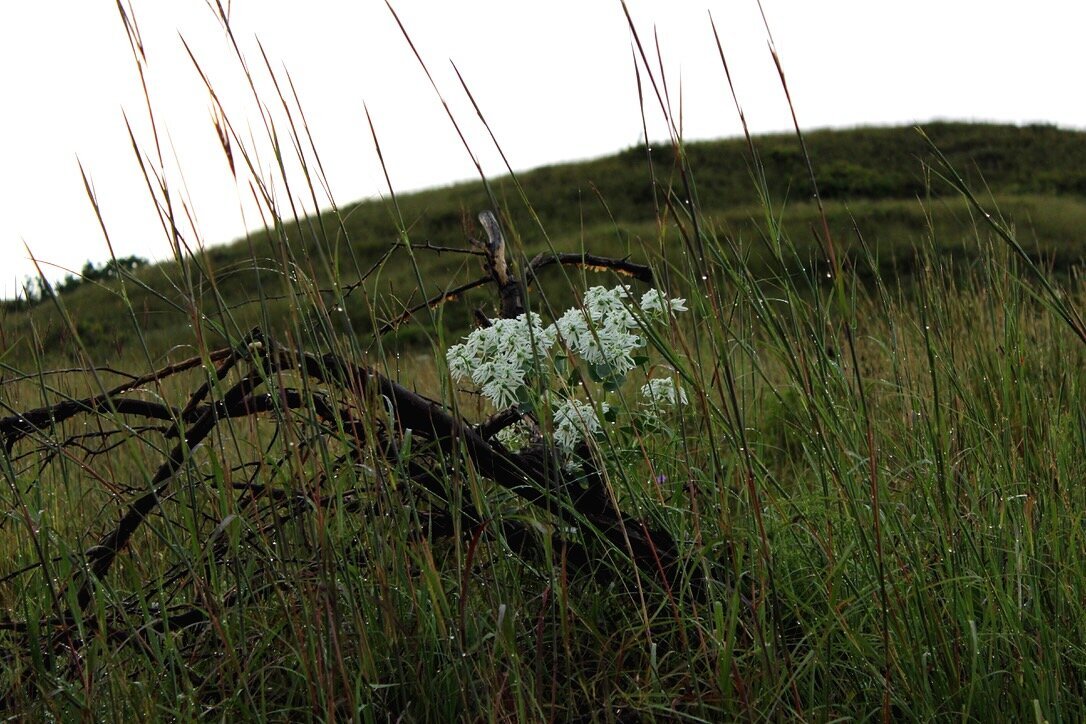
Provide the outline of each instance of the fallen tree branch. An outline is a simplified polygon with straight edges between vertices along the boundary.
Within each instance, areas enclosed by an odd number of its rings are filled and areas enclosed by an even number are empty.
[[[407,429],[436,443],[453,469],[463,454],[481,475],[514,493],[527,502],[573,525],[587,522],[620,550],[627,550],[636,565],[667,588],[675,581],[678,561],[675,543],[666,532],[649,530],[641,522],[627,517],[613,507],[600,479],[589,491],[573,499],[562,499],[570,486],[559,466],[550,464],[549,456],[507,452],[498,448],[467,423],[455,417],[441,404],[417,394],[371,370],[346,361],[333,354],[318,356],[269,344],[266,349],[270,364],[277,369],[294,368],[321,382],[347,387],[361,400],[380,395],[389,403],[394,421],[401,433]]]
[[[3,441],[5,450],[9,455],[17,441],[30,434],[41,431],[47,426],[61,423],[75,415],[86,413],[121,412],[121,408],[127,411],[121,414],[134,414],[157,419],[176,419],[177,413],[166,406],[144,401],[131,400],[120,397],[125,392],[199,366],[205,362],[205,358],[196,356],[174,364],[168,365],[153,372],[127,381],[102,394],[78,400],[68,400],[49,406],[37,408],[23,413],[0,418],[0,437]],[[236,350],[227,348],[211,352],[207,358],[213,363],[236,355]]]
[[[79,608],[85,610],[92,597],[93,580],[100,579],[106,575],[118,555],[147,516],[157,505],[169,482],[188,458],[191,451],[206,438],[220,418],[217,406],[209,406],[187,430],[182,441],[173,448],[166,460],[162,463],[149,483],[150,490],[132,503],[116,527],[100,539],[98,543],[85,553],[90,576],[80,584],[77,599]],[[250,392],[262,381],[254,375],[248,375],[228,390],[223,399],[223,409],[228,412],[236,411],[240,414],[247,409],[244,404]]]

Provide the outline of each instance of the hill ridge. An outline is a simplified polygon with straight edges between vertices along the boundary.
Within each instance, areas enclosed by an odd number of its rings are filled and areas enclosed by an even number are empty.
[[[595,252],[619,255],[644,253],[659,233],[657,210],[669,188],[677,189],[673,152],[668,144],[640,145],[587,161],[547,165],[516,174],[533,209],[526,208],[508,175],[489,180],[514,246],[530,254],[545,248],[576,249],[589,242]],[[933,217],[939,232],[938,246],[952,256],[969,256],[975,232],[951,189],[924,171],[932,152],[913,126],[864,126],[851,129],[822,129],[805,132],[805,139],[831,219],[848,236],[854,221],[892,266],[902,259]],[[1026,242],[1064,266],[1084,257],[1080,229],[1086,227],[1086,133],[1038,123],[1024,126],[935,121],[922,126],[935,144],[979,190],[987,187],[1007,214],[1026,222]],[[354,284],[402,235],[385,200],[371,199],[340,205],[338,220],[328,212],[205,249],[196,261],[196,289],[214,315],[216,296],[240,327],[290,313],[274,298],[266,315],[240,308],[258,292],[275,297],[284,290],[282,280],[292,274],[309,275],[316,287],[329,288],[334,276],[343,288]],[[747,142],[742,137],[686,143],[684,149],[695,183],[695,201],[704,215],[726,233],[757,239],[760,202]],[[411,240],[458,247],[472,231],[476,212],[493,206],[481,182],[471,181],[396,196]],[[804,236],[811,190],[803,157],[796,136],[782,133],[754,137],[758,168],[774,206],[782,206],[796,236]],[[179,278],[176,262],[168,262],[139,269],[127,290],[146,334],[175,340],[187,321],[172,281]],[[120,298],[107,289],[107,284],[77,284],[63,295],[82,337],[94,346],[124,346],[133,319]],[[46,345],[62,343],[66,332],[52,304],[0,303],[0,321],[8,331],[0,344],[9,348],[12,338],[28,340],[31,319]],[[370,293],[348,301],[350,319],[358,326],[396,306],[395,293],[407,298],[426,292],[389,262],[376,277]],[[465,265],[446,256],[425,258],[422,271],[438,290],[452,284]],[[921,213],[917,199],[930,199],[932,214]],[[453,312],[453,323],[467,323],[467,312]],[[657,185],[651,184],[648,162],[651,157]],[[542,221],[546,239],[533,220],[534,214]]]

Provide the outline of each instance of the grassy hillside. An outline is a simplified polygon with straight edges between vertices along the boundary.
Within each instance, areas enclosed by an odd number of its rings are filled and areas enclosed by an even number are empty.
[[[509,177],[492,180],[493,202],[481,183],[470,183],[399,197],[405,236],[389,204],[372,200],[343,207],[338,214],[311,218],[209,250],[184,272],[170,263],[140,270],[126,286],[130,307],[116,294],[116,283],[85,283],[61,298],[84,345],[111,356],[131,349],[138,325],[153,354],[191,338],[191,298],[223,328],[245,329],[257,323],[276,329],[289,328],[289,310],[298,303],[288,276],[306,279],[330,309],[343,308],[344,323],[363,334],[410,303],[477,276],[479,266],[472,258],[419,251],[420,276],[415,274],[403,248],[384,256],[406,236],[412,243],[459,247],[474,229],[475,213],[496,204],[520,250],[529,256],[550,247],[653,259],[681,252],[680,238],[657,225],[668,203],[697,203],[704,218],[749,248],[749,260],[756,270],[762,262],[765,219],[759,182],[793,242],[814,252],[817,215],[800,146],[793,135],[774,135],[755,139],[756,165],[745,140],[692,143],[685,149],[693,175],[690,199],[677,173],[673,150],[666,144],[634,148],[604,159],[540,168],[519,176],[523,197]],[[932,154],[927,142],[911,127],[813,132],[806,138],[834,235],[841,246],[854,248],[861,238],[872,247],[882,271],[909,273],[915,264],[918,239],[937,238],[937,252],[961,265],[975,259],[986,231],[978,231],[964,201],[927,170]],[[1080,262],[1086,249],[1086,134],[1044,126],[1017,127],[939,122],[926,125],[925,131],[973,185],[988,188],[1001,212],[1014,223],[1026,248],[1062,269]],[[70,333],[54,304],[46,302],[27,312],[11,302],[0,308],[1,345],[11,359],[26,359],[35,345],[47,355],[69,347]],[[462,330],[468,319],[469,305],[448,309],[451,327]],[[421,330],[404,329],[399,339],[418,342]],[[384,264],[357,289],[351,288],[377,262]]]
[[[26,311],[8,305],[0,329],[0,710],[16,720],[431,721],[1086,721],[1086,365],[1086,288],[1074,270],[1084,257],[1086,135],[1053,129],[934,124],[926,130],[975,188],[990,191],[979,205],[926,169],[932,153],[911,128],[813,133],[807,144],[825,196],[825,220],[817,210],[795,138],[692,144],[678,167],[669,149],[643,149],[492,182],[493,199],[477,183],[399,198],[402,223],[386,204],[365,203],[268,231],[178,265],[143,268],[126,262]],[[667,296],[637,284],[582,294],[583,304],[526,329],[513,285],[483,291],[403,329],[392,345],[375,344],[374,322],[479,273],[479,257],[449,252],[480,232],[475,213],[496,206],[519,254],[576,249],[646,261]],[[524,306],[560,314],[581,286],[615,279],[550,268]],[[492,310],[499,291],[507,316],[450,350],[478,304]],[[816,236],[828,225],[841,268],[829,282]],[[98,367],[87,371],[70,329]]]

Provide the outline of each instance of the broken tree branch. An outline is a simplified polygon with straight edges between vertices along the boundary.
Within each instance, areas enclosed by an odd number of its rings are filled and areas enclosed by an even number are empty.
[[[509,261],[508,246],[498,221],[492,212],[484,211],[478,216],[489,238],[487,242],[470,240],[477,250],[465,250],[465,253],[485,256],[486,275],[447,291],[442,292],[406,310],[397,317],[382,324],[377,331],[377,336],[383,336],[411,320],[417,312],[454,301],[467,292],[493,282],[498,288],[502,318],[514,318],[525,311],[524,294],[538,279],[538,272],[552,265],[571,266],[595,272],[609,271],[650,284],[654,283],[654,275],[650,267],[632,262],[627,258],[618,259],[585,253],[539,253],[528,263],[524,277],[515,274],[514,265]],[[451,250],[445,246],[435,250]]]

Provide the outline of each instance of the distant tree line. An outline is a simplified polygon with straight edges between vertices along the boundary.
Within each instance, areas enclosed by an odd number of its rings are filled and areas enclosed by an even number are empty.
[[[23,285],[22,292],[16,299],[0,301],[3,308],[14,311],[30,308],[49,298],[53,293],[66,294],[88,283],[101,282],[117,279],[148,265],[147,259],[134,255],[124,257],[114,258],[98,265],[88,260],[79,274],[69,274],[61,281],[51,286],[41,277],[26,279]]]

